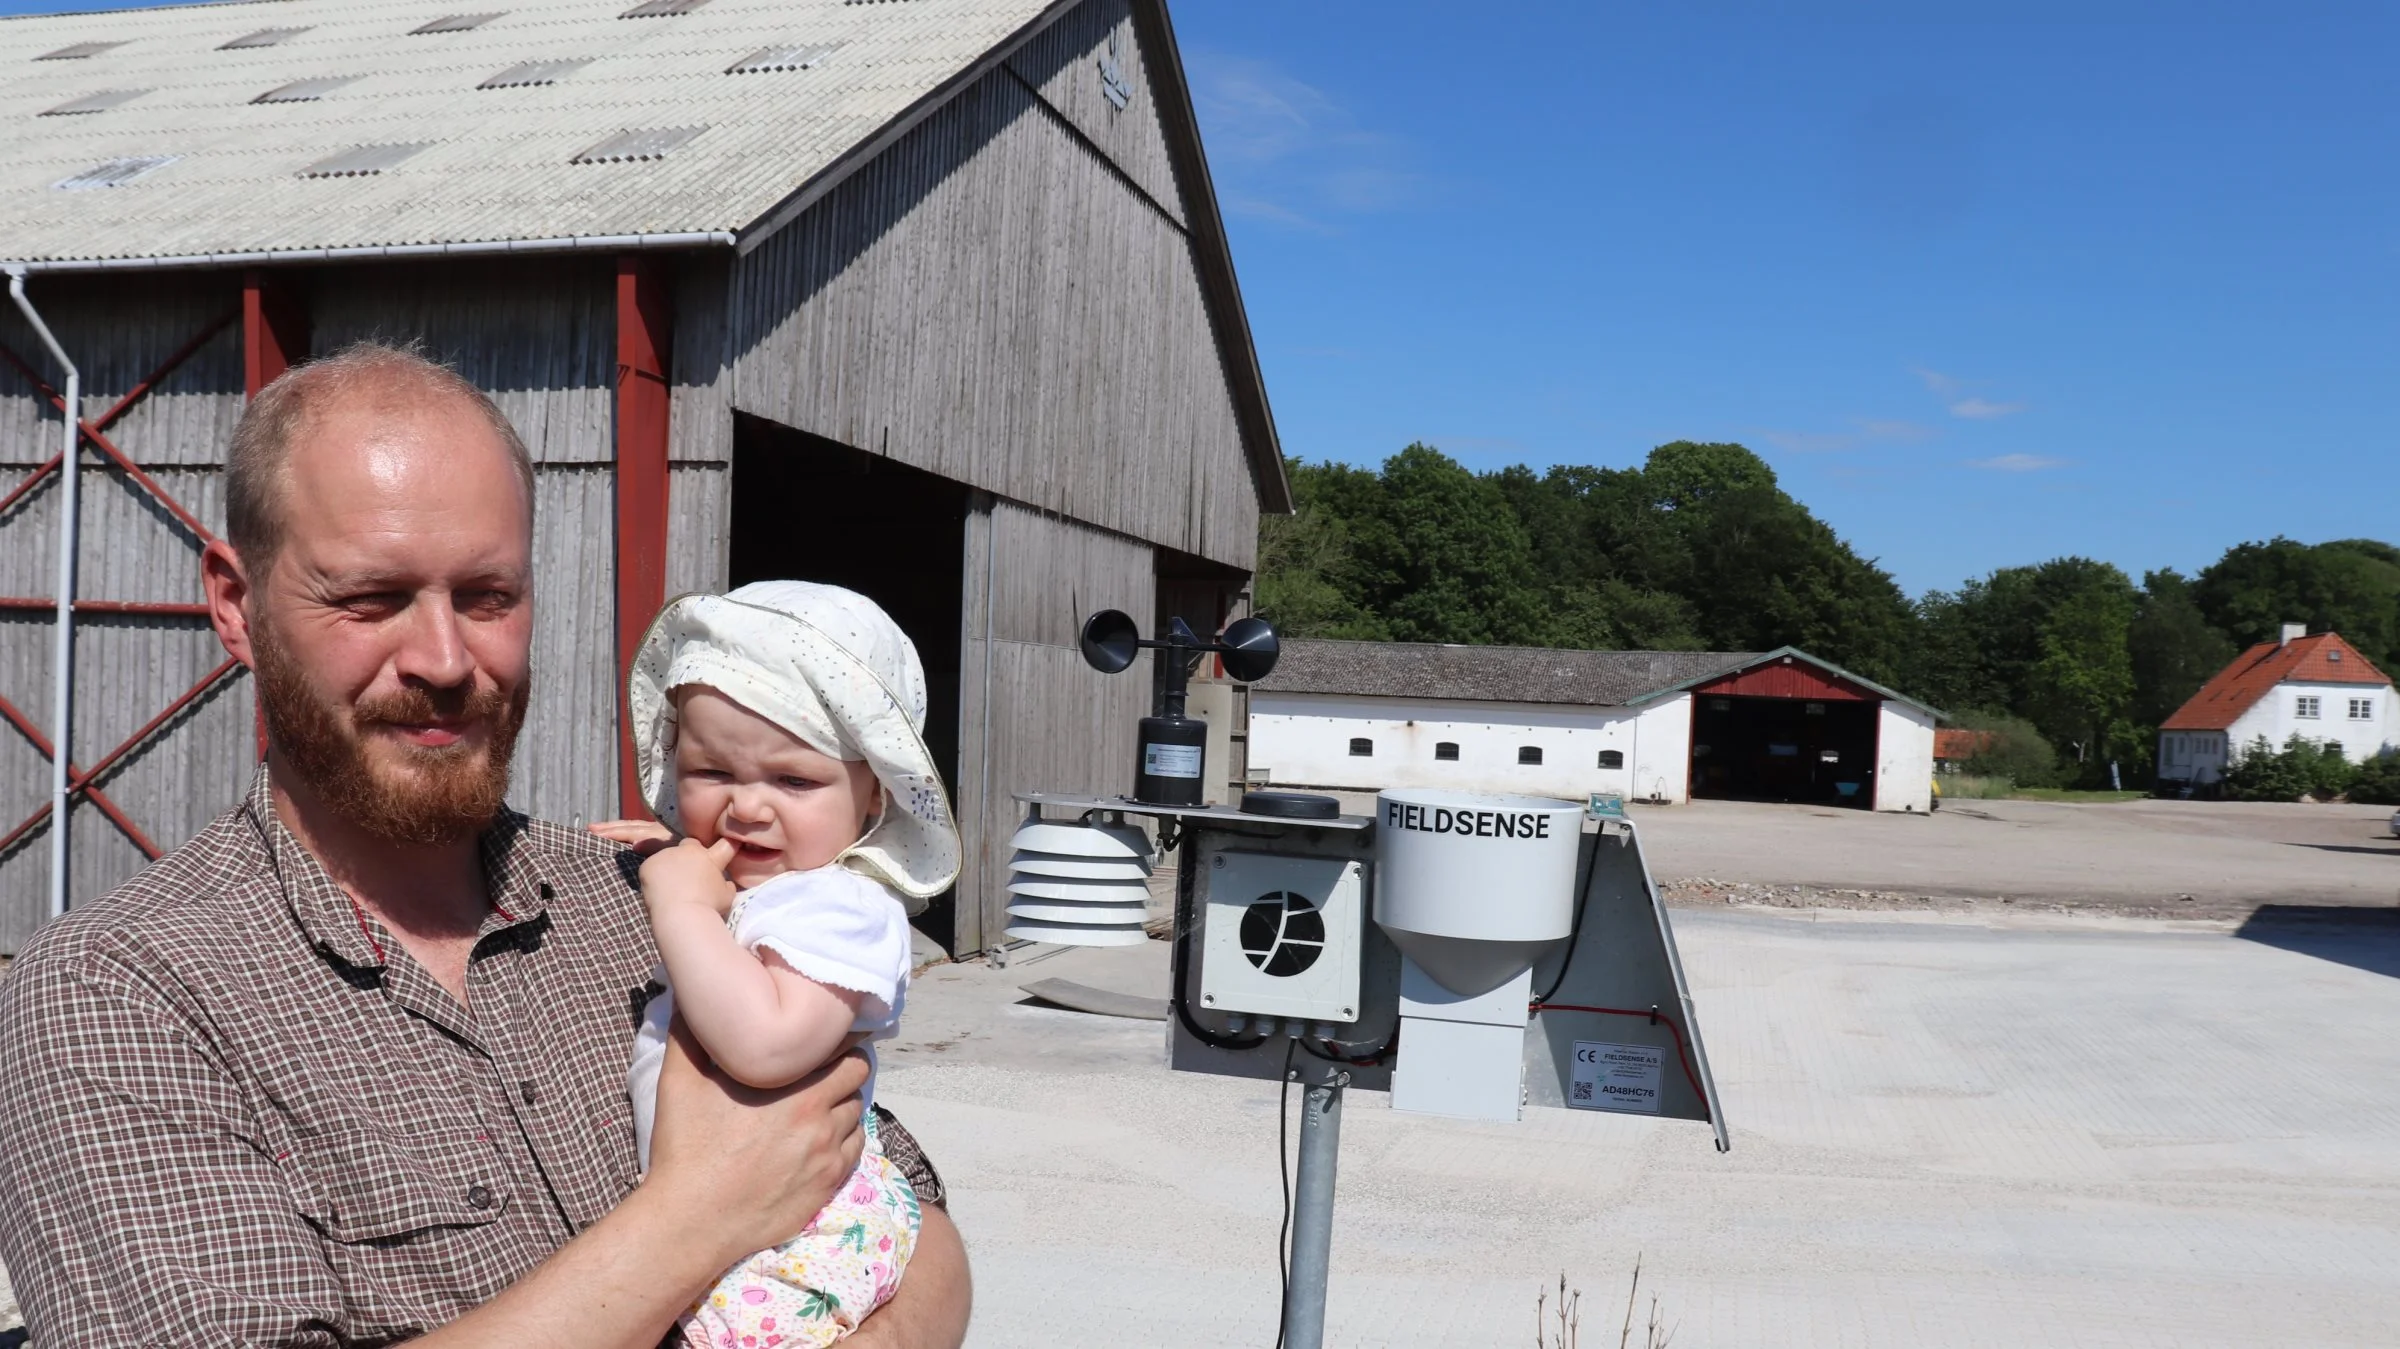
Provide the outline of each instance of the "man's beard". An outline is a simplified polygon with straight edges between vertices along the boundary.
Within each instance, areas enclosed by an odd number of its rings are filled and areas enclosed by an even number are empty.
[[[403,845],[443,845],[472,837],[489,827],[503,808],[514,744],[526,711],[531,678],[521,678],[513,688],[409,689],[361,701],[346,710],[322,699],[274,632],[262,624],[253,624],[252,641],[257,694],[273,752],[336,816],[378,838]],[[487,734],[482,744],[466,741],[438,747],[410,746],[394,737],[381,737],[403,755],[404,767],[370,758],[368,736],[377,726],[422,724],[438,719],[481,724]]]

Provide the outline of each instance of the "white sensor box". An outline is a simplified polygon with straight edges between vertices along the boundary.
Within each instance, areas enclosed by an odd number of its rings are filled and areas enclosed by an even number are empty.
[[[1200,881],[1204,895],[1200,1006],[1217,1012],[1268,1015],[1334,1023],[1354,1023],[1359,1017],[1360,957],[1364,920],[1364,869],[1360,861],[1224,850],[1210,855]]]

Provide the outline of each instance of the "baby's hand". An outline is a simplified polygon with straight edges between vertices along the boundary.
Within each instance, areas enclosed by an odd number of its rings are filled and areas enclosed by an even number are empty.
[[[736,891],[724,872],[737,851],[731,841],[720,839],[715,845],[703,845],[688,836],[672,847],[661,848],[644,860],[639,873],[645,903],[654,914],[666,905],[678,903],[703,903],[721,916],[730,913]]]
[[[623,819],[590,823],[587,827],[589,832],[629,846],[639,854],[646,856],[676,842],[678,836],[664,824],[649,820]]]

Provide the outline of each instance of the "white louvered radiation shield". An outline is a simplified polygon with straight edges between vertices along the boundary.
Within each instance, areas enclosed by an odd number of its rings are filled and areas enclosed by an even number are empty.
[[[1019,828],[1012,842],[1007,937],[1065,945],[1105,946],[1134,945],[1145,941],[1146,904],[1151,867],[1149,839],[1140,829],[1125,825],[1031,820]]]

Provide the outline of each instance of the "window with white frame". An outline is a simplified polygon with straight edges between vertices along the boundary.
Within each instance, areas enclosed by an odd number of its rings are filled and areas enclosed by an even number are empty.
[[[2321,697],[2313,695],[2297,695],[2295,702],[2295,716],[2301,719],[2318,719],[2321,714]]]
[[[2348,699],[2348,716],[2351,721],[2368,721],[2373,719],[2373,700],[2369,698],[2355,698]]]

